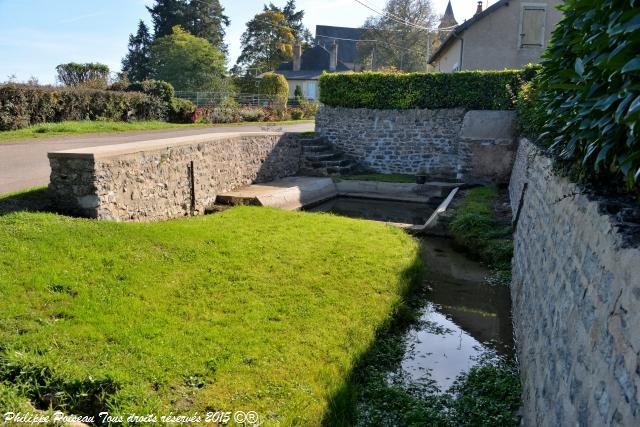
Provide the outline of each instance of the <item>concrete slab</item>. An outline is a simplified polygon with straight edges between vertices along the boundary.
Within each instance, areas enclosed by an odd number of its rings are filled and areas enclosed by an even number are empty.
[[[338,196],[338,192],[334,181],[330,178],[308,177],[291,177],[263,184],[256,184],[240,188],[234,191],[225,193],[217,196],[216,203],[232,205],[251,205],[273,207],[288,210],[295,210],[304,206],[320,202]]]

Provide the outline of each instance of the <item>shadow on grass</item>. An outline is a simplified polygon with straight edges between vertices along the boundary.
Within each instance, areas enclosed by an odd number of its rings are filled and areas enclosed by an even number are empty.
[[[36,188],[17,193],[12,193],[4,195],[0,194],[0,217],[15,212],[56,212],[52,198],[48,188],[44,187],[42,188]]]
[[[421,254],[419,251],[410,267],[401,273],[401,280],[408,284],[402,296],[402,303],[395,308],[393,316],[380,326],[376,334],[376,341],[359,358],[347,379],[338,391],[330,398],[328,411],[322,421],[322,426],[351,426],[356,423],[358,392],[359,387],[364,385],[367,372],[366,367],[370,365],[371,361],[379,356],[379,348],[385,345],[390,335],[397,335],[404,331],[414,323],[417,317],[417,312],[410,302],[413,296],[420,291],[424,274],[424,267]]]

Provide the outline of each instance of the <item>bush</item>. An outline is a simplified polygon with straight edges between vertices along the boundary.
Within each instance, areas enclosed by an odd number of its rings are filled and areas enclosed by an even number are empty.
[[[169,104],[169,121],[173,123],[192,123],[194,120],[194,114],[196,107],[191,101],[185,99],[177,98],[172,98]]]
[[[281,120],[282,114],[277,112],[270,108],[252,107],[247,106],[243,107],[231,105],[222,105],[224,106],[209,108],[197,108],[194,113],[195,121],[201,123],[222,124],[227,123],[250,122],[265,122]]]
[[[239,110],[240,115],[242,121],[249,122],[262,122],[267,121],[269,117],[269,113],[262,108],[258,108],[244,107]]]
[[[66,64],[61,64],[56,67],[57,77],[58,81],[66,86],[75,87],[81,87],[95,89],[106,89],[108,84],[109,76],[109,66],[98,63],[68,63]]]
[[[304,100],[300,100],[299,105],[300,103],[300,108],[302,109],[304,117],[309,119],[315,117],[319,107],[319,103],[312,101]]]
[[[298,108],[293,108],[289,110],[290,115],[293,120],[301,120],[305,117],[304,112],[302,109]]]
[[[269,72],[262,75],[259,86],[259,93],[268,97],[274,110],[279,113],[284,114],[286,110],[289,92],[289,89],[287,81],[284,76],[271,72]]]
[[[404,74],[375,72],[323,74],[320,79],[320,101],[326,105],[335,107],[382,109],[433,109],[456,108],[492,110],[514,109],[512,93],[535,74],[536,66],[529,66],[521,70],[489,71],[469,71],[454,73],[414,73]]]
[[[169,105],[175,96],[175,91],[173,86],[168,82],[157,80],[145,80],[145,81],[133,83],[128,86],[127,91],[132,92],[141,92],[150,96],[156,97],[161,99]]]
[[[519,134],[528,138],[533,141],[537,141],[541,134],[546,118],[546,112],[543,103],[540,102],[540,82],[536,79],[526,83],[521,87],[516,96],[516,107],[518,118],[518,126]]]
[[[545,54],[541,76],[541,98],[548,112],[544,136],[551,146],[553,152],[571,165],[579,178],[600,182],[624,180],[629,188],[640,188],[640,86],[638,82],[640,78],[640,7],[632,1],[611,0],[599,2],[588,0],[567,0],[561,8],[565,15],[553,34],[549,49]]]
[[[158,120],[164,118],[166,107],[162,100],[139,93],[135,93],[73,88],[62,88],[14,84],[0,85],[0,130],[14,130],[44,122],[58,122],[68,120],[108,120],[119,121]]]

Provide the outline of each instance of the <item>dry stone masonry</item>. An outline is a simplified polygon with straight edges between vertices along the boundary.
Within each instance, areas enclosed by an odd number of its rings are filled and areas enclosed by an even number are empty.
[[[515,152],[515,117],[512,111],[466,111],[462,109],[424,110],[385,110],[338,108],[323,106],[316,116],[316,133],[325,138],[339,150],[358,162],[362,166],[378,173],[414,174],[424,170],[432,179],[455,179],[470,182],[508,182]]]
[[[510,186],[510,196],[516,224],[512,292],[514,325],[524,388],[524,426],[640,426],[640,312],[636,309],[640,303],[640,216],[637,205],[618,200],[611,201],[588,194],[583,188],[556,174],[548,157],[527,140],[521,140]]]
[[[277,133],[239,133],[235,134],[210,134],[50,153],[51,177],[50,188],[61,210],[93,218],[123,221],[142,221],[159,220],[204,213],[205,209],[213,204],[217,195],[254,182],[264,182],[296,174],[300,168],[302,148],[298,135]]]

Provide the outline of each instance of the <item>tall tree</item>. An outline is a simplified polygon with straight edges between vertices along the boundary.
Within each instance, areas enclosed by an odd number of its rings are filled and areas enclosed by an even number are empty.
[[[136,34],[131,34],[129,38],[128,53],[122,61],[122,71],[127,73],[129,80],[136,82],[142,81],[148,79],[151,73],[150,62],[150,50],[152,39],[146,24],[140,20]]]
[[[431,0],[387,0],[383,15],[368,18],[363,27],[362,40],[376,40],[376,43],[366,42],[359,44],[359,54],[361,62],[367,66],[378,69],[392,67],[402,71],[424,71],[427,66],[427,48],[429,37],[427,29],[434,29],[437,24],[437,18],[433,10]]]
[[[247,23],[247,27],[241,38],[242,50],[237,62],[237,66],[246,69],[257,69],[263,72],[274,70],[280,63],[291,59],[295,37],[293,31],[289,26],[283,13],[275,11],[267,10],[256,15],[252,20]]]
[[[188,20],[187,25],[187,30],[198,37],[206,39],[214,46],[227,53],[227,46],[224,41],[225,33],[225,27],[230,26],[230,19],[224,13],[224,9],[221,5],[219,0],[198,0],[189,2],[187,16]]]
[[[304,42],[309,45],[313,42],[313,37],[309,29],[304,25],[303,20],[305,14],[304,10],[297,11],[296,8],[295,0],[288,0],[286,4],[283,8],[279,8],[272,3],[264,6],[264,11],[280,12],[284,15],[286,23],[291,29],[296,40]]]
[[[226,76],[225,61],[223,53],[206,40],[192,35],[179,26],[175,26],[171,35],[158,38],[151,47],[151,61],[152,75],[154,79],[166,81],[172,84],[177,91],[211,91],[216,92],[227,91],[229,83]]]
[[[151,7],[147,7],[152,18],[154,29],[154,37],[159,38],[172,34],[173,27],[178,25],[195,36],[206,39],[215,47],[226,53],[226,47],[224,43],[225,29],[230,23],[229,19],[224,13],[224,9],[221,5],[219,0],[154,0],[157,2]]]

